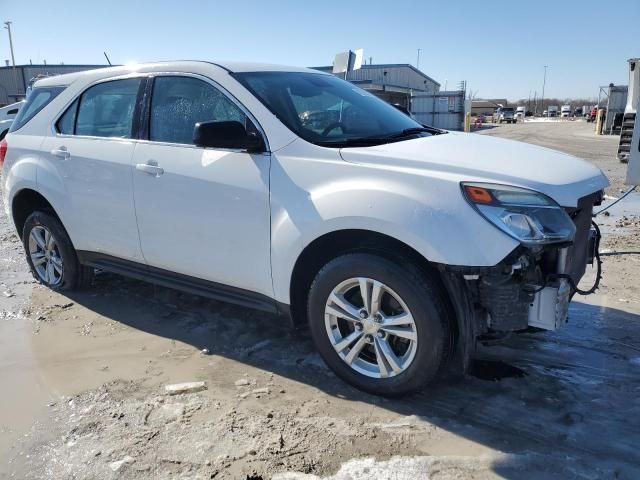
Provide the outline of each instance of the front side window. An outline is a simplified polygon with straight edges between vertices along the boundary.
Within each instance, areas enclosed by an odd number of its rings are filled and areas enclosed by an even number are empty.
[[[25,103],[19,111],[13,122],[9,131],[13,132],[19,129],[28,122],[57,96],[63,91],[65,87],[44,87],[40,88],[34,88]]]
[[[195,124],[200,122],[215,121],[238,121],[247,126],[247,118],[243,111],[225,95],[209,83],[194,78],[179,76],[164,76],[155,78],[151,102],[149,132],[149,140],[153,141],[186,144],[192,144]]]
[[[117,80],[101,83],[90,88],[82,94],[75,119],[75,134],[86,136],[132,138],[133,132],[133,119],[141,78]]]
[[[246,72],[233,75],[247,88],[292,131],[302,138],[317,145],[340,147],[351,145],[384,143],[410,138],[409,132],[413,135],[429,135],[421,125],[402,112],[371,94],[350,83],[329,75],[298,72]]]

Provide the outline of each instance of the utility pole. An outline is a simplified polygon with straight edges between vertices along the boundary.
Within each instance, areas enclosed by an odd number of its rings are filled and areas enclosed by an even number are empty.
[[[8,21],[4,22],[6,26],[4,28],[8,30],[9,41],[10,45],[10,49],[12,61],[12,64],[15,71],[16,64],[15,66],[15,61],[13,45],[12,41],[11,26],[12,22],[11,21]]]
[[[11,26],[12,22],[9,21],[4,22],[5,26],[4,28],[7,29],[9,38],[10,49],[12,62],[14,81],[17,94],[18,92],[18,81],[15,61],[13,45],[12,41]]]
[[[544,67],[544,72],[543,83],[541,101],[541,107],[544,113],[544,93],[546,84],[546,80],[547,70],[548,66],[546,64]]]
[[[416,67],[419,71],[420,63],[420,54],[421,50],[419,47],[417,50],[417,60]]]

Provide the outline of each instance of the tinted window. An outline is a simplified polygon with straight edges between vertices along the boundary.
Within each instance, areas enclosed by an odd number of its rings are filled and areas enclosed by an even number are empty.
[[[133,117],[137,98],[138,89],[142,79],[132,79],[116,80],[102,83],[92,87],[82,94],[77,114],[75,134],[79,135],[105,137],[132,138]]]
[[[75,125],[75,121],[77,113],[78,100],[75,100],[72,104],[58,121],[57,124],[57,129],[59,133],[72,135],[74,133]]]
[[[48,88],[34,88],[25,103],[20,110],[15,118],[9,131],[14,132],[26,124],[30,120],[48,104],[60,93],[64,90],[64,87],[50,87]]]
[[[149,140],[156,141],[185,144],[192,144],[195,123],[209,121],[238,121],[246,125],[247,115],[220,91],[208,83],[194,78],[174,76],[155,77],[151,104]]]
[[[290,129],[305,140],[321,145],[330,146],[345,146],[349,141],[353,141],[389,137],[407,130],[422,127],[418,123],[392,106],[350,83],[330,75],[311,73],[283,72],[246,72],[233,75],[245,86]]]

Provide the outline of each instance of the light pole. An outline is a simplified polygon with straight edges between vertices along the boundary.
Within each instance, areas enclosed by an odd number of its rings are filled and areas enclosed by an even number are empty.
[[[12,62],[14,80],[16,88],[16,93],[18,93],[17,88],[18,90],[18,82],[15,61],[14,52],[12,40],[11,30],[11,26],[12,22],[10,21],[6,21],[5,23],[4,21],[5,27],[3,28],[7,29],[9,38],[10,49]]]
[[[544,72],[543,83],[541,101],[541,107],[544,113],[544,93],[546,84],[546,80],[547,70],[548,66],[546,64],[544,67]],[[548,116],[548,111],[547,114]]]
[[[4,28],[8,30],[9,41],[13,68],[15,69],[15,62],[13,46],[12,40],[11,27],[12,22],[11,21],[8,21],[4,22],[6,26]]]
[[[419,47],[417,50],[417,61],[416,68],[419,69],[420,61],[420,54],[421,50]]]

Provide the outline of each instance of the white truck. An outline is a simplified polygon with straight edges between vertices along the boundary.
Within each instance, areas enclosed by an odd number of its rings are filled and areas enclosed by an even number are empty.
[[[516,109],[515,118],[517,122],[519,120],[524,121],[526,112],[526,108],[523,106],[518,106]]]
[[[624,112],[620,138],[617,156],[620,161],[626,164],[629,160],[630,150],[636,115],[636,111],[640,94],[640,58],[628,59],[629,65],[629,79],[627,101]]]
[[[566,104],[561,107],[561,117],[564,118],[569,118],[571,115],[571,105]]]

